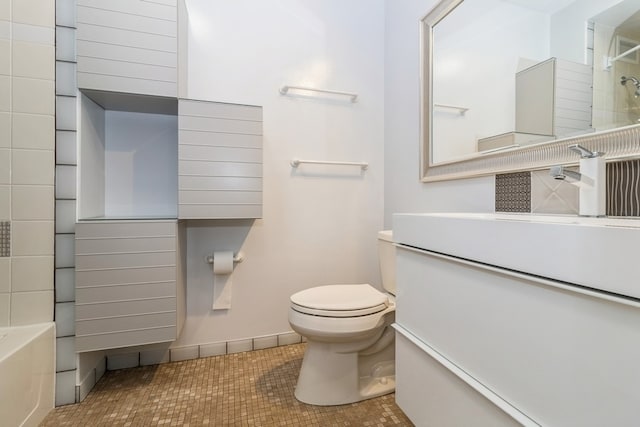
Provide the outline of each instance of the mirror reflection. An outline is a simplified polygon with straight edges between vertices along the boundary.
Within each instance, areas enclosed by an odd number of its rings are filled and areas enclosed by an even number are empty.
[[[430,164],[453,161],[473,155],[517,147],[639,123],[640,111],[640,0],[464,0],[433,27],[432,38],[430,127]]]

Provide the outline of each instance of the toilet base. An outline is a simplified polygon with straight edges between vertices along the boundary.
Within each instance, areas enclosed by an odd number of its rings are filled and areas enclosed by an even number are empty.
[[[395,390],[395,349],[393,342],[380,351],[373,354],[361,355],[357,352],[340,353],[340,344],[308,341],[295,392],[296,399],[304,403],[322,406],[339,405],[357,402],[390,393]]]

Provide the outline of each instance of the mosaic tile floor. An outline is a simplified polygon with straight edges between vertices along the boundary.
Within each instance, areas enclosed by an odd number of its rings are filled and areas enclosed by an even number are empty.
[[[82,403],[55,408],[40,426],[253,426],[413,426],[395,403],[393,394],[353,404],[329,407],[320,407],[303,404],[294,399],[293,393],[304,350],[304,343],[262,350],[130,369],[108,371]]]

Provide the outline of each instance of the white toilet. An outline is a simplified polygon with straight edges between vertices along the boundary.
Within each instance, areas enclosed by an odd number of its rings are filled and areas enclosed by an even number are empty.
[[[351,284],[319,286],[295,293],[290,298],[289,322],[293,330],[307,338],[307,345],[294,396],[301,402],[317,405],[339,405],[360,401],[393,392],[395,388],[395,334],[391,326],[395,318],[395,248],[392,242],[391,231],[381,231],[378,235],[378,248],[383,287],[388,293],[382,292],[367,284]]]

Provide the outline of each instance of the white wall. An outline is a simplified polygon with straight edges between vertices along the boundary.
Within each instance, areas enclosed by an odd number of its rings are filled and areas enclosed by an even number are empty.
[[[2,227],[2,255],[0,259],[0,327],[28,325],[53,320],[54,290],[53,275],[54,261],[55,180],[61,178],[55,174],[55,42],[55,1],[48,0],[35,3],[0,1],[0,223],[11,223],[9,228]],[[12,381],[3,377],[2,381]]]
[[[384,130],[385,140],[385,210],[385,228],[391,227],[392,214],[396,212],[461,211],[489,212],[494,210],[494,178],[492,177],[424,184],[419,181],[419,93],[420,69],[419,58],[419,21],[438,2],[434,0],[385,0],[385,110]]]
[[[375,233],[383,226],[383,135],[384,33],[383,0],[285,0],[265,2],[258,0],[188,0],[189,23],[189,98],[264,106],[264,218],[254,221],[188,221],[188,312],[184,330],[176,346],[240,339],[290,331],[287,316],[290,293],[316,285],[345,282],[379,284]],[[211,312],[212,280],[211,266],[203,261],[207,254],[220,249],[243,250],[246,260],[237,266],[233,275],[233,296],[231,310]],[[359,93],[358,102],[352,104],[346,99],[328,99],[324,97],[282,96],[278,91],[283,84],[311,86]],[[369,169],[363,173],[357,168],[302,166],[295,171],[288,163],[294,157],[306,159],[368,161]]]

